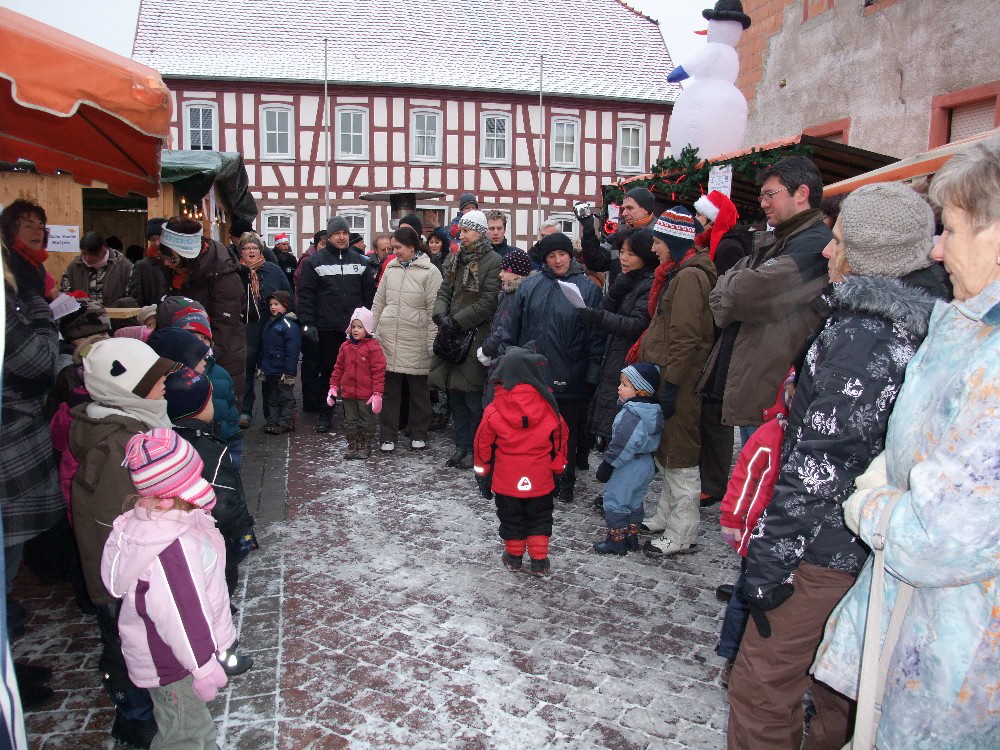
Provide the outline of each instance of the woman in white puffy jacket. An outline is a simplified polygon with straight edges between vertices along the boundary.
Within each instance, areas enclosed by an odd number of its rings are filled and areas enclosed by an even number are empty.
[[[431,410],[427,380],[432,358],[432,346],[437,330],[431,319],[433,308],[442,279],[440,272],[426,254],[420,252],[420,237],[410,226],[402,226],[392,234],[391,251],[395,256],[386,267],[373,302],[375,333],[385,355],[387,363],[383,408],[380,416],[381,434],[381,450],[387,452],[395,450],[398,437],[400,414],[404,384],[408,392],[408,412],[407,423],[412,449],[425,449],[431,414]]]

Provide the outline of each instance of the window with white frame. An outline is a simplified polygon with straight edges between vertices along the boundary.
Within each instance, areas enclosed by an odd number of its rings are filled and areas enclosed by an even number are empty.
[[[645,127],[643,123],[629,122],[618,123],[617,156],[618,172],[640,173],[644,168],[643,152],[645,148]]]
[[[185,143],[188,150],[217,150],[218,138],[218,104],[210,102],[186,102],[184,106],[184,121]]]
[[[559,226],[559,231],[573,239],[577,239],[578,222],[573,214],[550,214],[547,220],[558,222]]]
[[[440,162],[442,150],[442,116],[439,110],[418,109],[411,112],[411,149],[410,160],[417,162]]]
[[[363,237],[366,247],[370,247],[370,215],[368,211],[352,210],[341,210],[337,212],[337,216],[345,219],[349,227],[349,231],[359,234]]]
[[[337,107],[336,112],[336,159],[341,160],[368,160],[368,109],[359,107]]]
[[[294,158],[294,143],[293,128],[294,110],[289,105],[264,105],[261,109],[262,144],[261,153],[262,158],[289,159]]]
[[[572,118],[553,118],[551,136],[551,166],[558,168],[577,168],[579,164],[579,135],[580,129],[579,120]]]
[[[484,113],[481,117],[481,161],[485,163],[500,164],[510,164],[511,160],[510,152],[511,118],[509,114],[497,113]]]
[[[280,234],[288,234],[290,245],[294,252],[297,248],[296,229],[296,213],[290,209],[267,209],[262,212],[262,222],[263,238],[267,247],[274,247],[274,238]]]

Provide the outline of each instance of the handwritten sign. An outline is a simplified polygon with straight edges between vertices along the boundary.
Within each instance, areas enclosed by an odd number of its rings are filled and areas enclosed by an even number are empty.
[[[47,248],[48,252],[71,252],[75,253],[80,252],[80,230],[79,226],[60,225],[50,225],[46,226],[49,231],[49,238]]]
[[[715,189],[729,198],[731,195],[733,178],[732,169],[732,164],[721,166],[713,166],[710,170],[708,182],[708,193]]]

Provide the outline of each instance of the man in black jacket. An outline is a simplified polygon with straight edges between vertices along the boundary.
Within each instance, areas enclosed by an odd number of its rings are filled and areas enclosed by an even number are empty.
[[[346,333],[353,311],[360,307],[371,308],[376,289],[375,273],[366,258],[350,248],[350,228],[344,217],[334,217],[327,223],[328,244],[304,262],[297,291],[303,338],[319,345],[323,376],[328,383],[340,346],[346,339]],[[331,429],[333,409],[325,404],[320,410],[316,428],[317,432],[327,432]]]

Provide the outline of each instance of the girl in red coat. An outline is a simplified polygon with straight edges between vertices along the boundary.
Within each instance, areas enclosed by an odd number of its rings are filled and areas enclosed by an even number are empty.
[[[347,459],[361,459],[371,456],[371,443],[376,431],[376,415],[381,412],[385,378],[386,360],[380,345],[372,336],[374,328],[373,314],[368,308],[356,308],[352,314],[350,324],[346,331],[348,338],[340,347],[336,363],[331,375],[327,404],[333,406],[338,395],[343,399],[345,410],[345,429],[348,446]]]
[[[518,347],[508,347],[491,379],[495,384],[494,400],[485,410],[474,440],[475,473],[481,491],[486,500],[494,496],[500,523],[499,532],[505,544],[503,563],[511,572],[521,570],[523,552],[528,549],[532,575],[544,575],[549,571],[548,544],[552,531],[553,499],[557,488],[555,478],[563,473],[566,463],[568,427],[560,415],[554,396],[539,372],[539,366],[548,363],[543,356]]]

